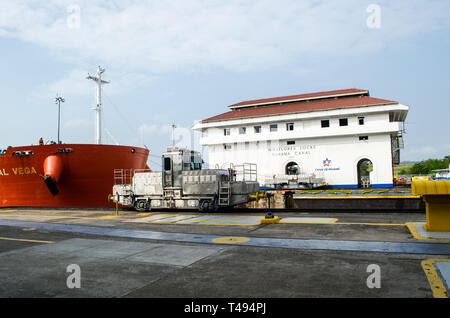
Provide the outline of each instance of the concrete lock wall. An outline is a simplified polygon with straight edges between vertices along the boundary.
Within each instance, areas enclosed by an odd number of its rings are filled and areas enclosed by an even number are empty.
[[[277,209],[292,208],[294,204],[291,192],[277,191],[267,191],[274,195],[270,199],[270,205],[271,209]],[[242,205],[236,206],[236,208],[259,209],[268,209],[268,198],[263,198],[257,201],[252,201]]]

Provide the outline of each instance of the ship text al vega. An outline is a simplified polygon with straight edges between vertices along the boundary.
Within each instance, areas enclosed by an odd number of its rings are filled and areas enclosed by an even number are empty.
[[[16,175],[20,175],[37,174],[37,173],[34,167],[18,167],[14,168],[11,168],[8,173],[8,169],[2,168],[0,168],[0,176]]]

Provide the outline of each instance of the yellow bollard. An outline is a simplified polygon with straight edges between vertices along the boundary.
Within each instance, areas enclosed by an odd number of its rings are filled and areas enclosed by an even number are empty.
[[[423,228],[427,231],[440,232],[450,232],[450,180],[437,180],[435,181],[414,181],[412,184],[412,193],[416,195],[422,195],[426,208],[426,224]]]
[[[109,194],[108,197],[108,202],[114,202],[114,196],[111,194]],[[118,202],[116,202],[115,209],[115,214],[117,217],[119,213],[118,212]]]

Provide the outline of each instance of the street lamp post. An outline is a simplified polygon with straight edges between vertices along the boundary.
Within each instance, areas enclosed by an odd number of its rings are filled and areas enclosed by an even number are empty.
[[[65,102],[65,99],[59,96],[58,95],[55,99],[55,102],[58,106],[58,128],[57,143],[60,144],[60,104],[61,102]]]

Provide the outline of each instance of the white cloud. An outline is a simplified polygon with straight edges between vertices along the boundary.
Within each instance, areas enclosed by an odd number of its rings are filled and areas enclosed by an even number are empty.
[[[77,128],[89,126],[91,123],[89,120],[85,119],[70,119],[64,123],[65,127],[72,128]]]
[[[335,1],[260,0],[256,1],[230,0],[226,1],[210,0],[171,1],[167,0],[149,1],[63,1],[1,0],[0,5],[0,36],[11,36],[48,48],[61,59],[83,65],[97,61],[136,73],[196,70],[214,67],[241,71],[279,67],[288,67],[293,64],[301,64],[302,56],[318,54],[358,54],[376,51],[400,38],[427,32],[449,26],[448,15],[450,5],[449,1],[377,1],[381,8],[381,29],[369,30],[366,25],[367,14],[366,9],[370,2],[357,0]],[[70,4],[77,4],[80,8],[80,28],[69,28],[66,23],[72,12],[66,12]]]
[[[42,84],[36,87],[32,93],[34,97],[46,99],[52,99],[58,94],[64,96],[81,96],[88,97],[94,104],[96,86],[94,82],[86,79],[88,74],[95,75],[97,71],[93,68],[87,68],[83,70],[79,69],[74,69],[64,76],[52,82]],[[110,82],[105,86],[104,90],[106,94],[105,97],[120,95],[125,92],[129,92],[135,89],[148,89],[150,85],[154,82],[155,77],[150,75],[139,73],[130,72],[126,73],[115,70],[111,71],[107,69],[102,78]]]
[[[446,145],[442,145],[438,146],[427,145],[425,146],[417,146],[413,148],[412,146],[408,147],[407,145],[402,153],[401,151],[401,156],[402,160],[424,160],[432,158],[440,159],[449,154],[450,146]]]
[[[140,134],[147,134],[154,135],[152,134],[165,135],[169,135],[172,133],[172,129],[170,125],[149,124],[148,124],[143,124],[139,126],[138,130]]]
[[[33,93],[36,97],[47,98],[45,99],[54,98],[57,94],[65,96],[70,95],[80,96],[85,96],[92,92],[92,97],[94,93],[94,83],[87,80],[86,81],[87,73],[88,72],[77,69],[72,71],[64,77],[52,82],[39,85],[34,91]]]

